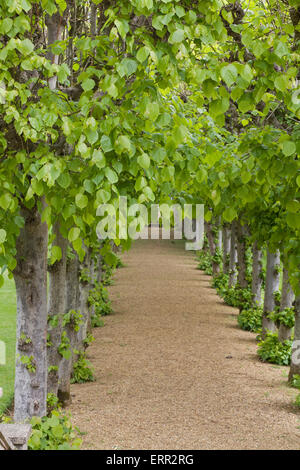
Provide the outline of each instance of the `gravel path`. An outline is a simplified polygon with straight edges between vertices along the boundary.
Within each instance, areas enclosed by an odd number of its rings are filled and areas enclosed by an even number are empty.
[[[116,273],[114,285],[109,288],[115,314],[105,318],[105,327],[94,330],[95,341],[88,351],[96,373],[97,382],[72,386],[73,402],[70,408],[74,423],[85,433],[83,448],[90,449],[300,449],[300,413],[291,405],[297,391],[286,387],[287,368],[260,363],[256,355],[255,334],[240,331],[236,325],[237,310],[225,305],[210,286],[210,278],[196,269],[197,263],[193,254],[185,251],[182,242],[152,240],[135,242],[130,252],[121,257],[126,265]]]

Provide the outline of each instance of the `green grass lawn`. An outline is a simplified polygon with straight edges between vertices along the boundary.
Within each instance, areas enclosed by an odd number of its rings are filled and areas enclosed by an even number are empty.
[[[15,353],[16,325],[16,297],[14,281],[6,278],[4,285],[0,289],[0,341],[5,342],[6,352],[6,365],[0,365],[0,386],[3,390],[3,395],[0,399],[0,415],[11,403],[13,397],[14,385]]]

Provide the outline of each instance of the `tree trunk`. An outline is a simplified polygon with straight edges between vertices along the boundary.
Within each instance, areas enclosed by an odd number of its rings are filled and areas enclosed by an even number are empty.
[[[294,339],[292,351],[291,365],[290,368],[289,377],[289,381],[291,382],[295,374],[300,375],[300,296],[298,296],[295,301],[295,320]]]
[[[275,307],[275,302],[274,293],[279,290],[280,275],[279,271],[280,263],[280,254],[278,250],[274,253],[272,253],[267,249],[267,259],[266,282],[265,292],[263,317],[262,326],[262,337],[264,338],[268,330],[272,332],[276,331],[276,326],[273,321],[267,318],[268,314],[274,311]]]
[[[69,339],[72,355],[70,358],[62,358],[59,369],[59,380],[58,397],[60,402],[63,406],[67,406],[71,403],[70,384],[74,355],[73,351],[76,346],[76,336],[77,334],[72,324],[66,324],[65,330]],[[77,254],[73,252],[72,257],[67,260],[66,279],[67,291],[66,300],[66,311],[69,312],[73,310],[78,312],[79,286],[79,262]]]
[[[280,311],[283,311],[288,308],[292,308],[295,296],[293,291],[289,282],[289,276],[288,271],[285,267],[283,270],[282,288],[281,293],[281,298]],[[286,340],[291,339],[292,333],[292,329],[280,323],[278,334],[279,340],[282,342]]]
[[[61,250],[62,255],[60,260],[55,262],[49,269],[49,289],[48,312],[48,340],[50,343],[47,350],[48,368],[51,368],[48,375],[48,393],[53,393],[57,395],[58,389],[59,367],[62,357],[58,350],[61,341],[62,333],[62,323],[63,315],[66,311],[66,273],[67,241],[61,234],[59,229],[60,223],[56,222],[53,227],[53,233],[57,236],[53,242],[53,246],[58,246]]]
[[[80,312],[82,315],[82,324],[78,332],[77,337],[77,344],[76,348],[79,350],[83,350],[83,342],[87,335],[89,329],[90,315],[90,310],[88,305],[88,301],[90,286],[90,282],[85,278],[90,275],[90,253],[88,249],[86,251],[86,255],[83,261],[80,265],[80,270],[81,272],[79,285],[80,299]]]
[[[97,259],[97,265],[96,280],[98,284],[100,284],[102,280],[103,270],[103,258],[101,254],[99,252]]]
[[[252,281],[252,303],[253,307],[262,306],[262,293],[263,279],[262,275],[263,271],[263,267],[262,263],[263,257],[263,251],[258,246],[257,241],[253,245],[253,258]]]
[[[97,5],[91,1],[91,6],[90,21],[90,25],[91,37],[94,38],[95,38],[97,30]]]
[[[54,232],[57,238],[57,244],[62,249],[62,260],[55,266],[53,266],[53,277],[50,271],[50,290],[48,310],[49,316],[53,318],[58,313],[58,322],[57,326],[50,326],[48,327],[51,340],[48,352],[48,367],[54,367],[49,371],[47,387],[48,393],[54,393],[56,396],[58,389],[58,368],[61,357],[58,352],[57,349],[60,343],[62,327],[61,322],[61,314],[64,313],[64,306],[61,312],[62,303],[66,292],[62,293],[62,289],[65,289],[65,281],[63,281],[64,287],[61,289],[59,282],[66,275],[62,273],[65,269],[66,255],[63,251],[63,247],[64,243],[60,234],[57,223],[54,227]],[[54,64],[59,64],[59,55],[53,53],[49,46],[62,38],[63,28],[64,28],[62,18],[58,11],[52,15],[46,14],[45,21],[47,28],[47,35],[48,47],[47,58]],[[57,86],[57,76],[54,75],[48,79],[49,89],[54,91]],[[59,285],[59,299],[56,301],[55,289]],[[59,270],[55,273],[56,267]]]
[[[216,258],[217,249],[217,245],[214,227],[213,227],[212,223],[208,222],[207,224],[206,222],[206,229],[209,245],[210,253],[212,257],[212,258]],[[217,276],[220,272],[220,266],[216,259],[213,259],[212,264],[213,276]]]
[[[231,227],[231,231],[230,252],[229,273],[229,288],[231,288],[235,286],[237,281],[237,258],[236,237],[236,227],[235,229],[236,222],[233,222]]]
[[[47,348],[46,344],[47,328],[47,261],[48,233],[47,224],[41,222],[41,217],[36,206],[32,209],[21,208],[21,215],[24,219],[25,224],[21,231],[16,244],[16,251],[17,265],[14,272],[17,296],[17,331],[16,354],[14,413],[14,422],[21,422],[34,416],[45,416],[47,412],[46,406],[47,388]]]
[[[247,267],[246,260],[246,232],[245,227],[240,224],[240,222],[237,222],[236,227],[236,243],[237,247],[238,267],[238,274],[237,279],[239,287],[243,289],[247,288],[248,284],[246,276],[246,271]]]
[[[93,251],[90,247],[89,250],[89,273],[90,277],[89,288],[89,292],[95,289],[96,276],[95,269],[95,262],[93,256]],[[95,308],[94,305],[88,305],[88,310],[89,308],[88,315],[88,332],[90,332],[91,334],[92,328],[92,324],[91,319],[95,312]]]
[[[229,227],[226,224],[223,228],[222,238],[223,244],[223,273],[225,274],[229,274],[230,266],[230,249],[231,235]]]
[[[47,32],[48,46],[61,39],[64,27],[63,19],[59,12],[57,12],[50,16],[47,13],[45,20],[47,27]],[[47,55],[47,58],[54,64],[59,64],[59,55],[53,54],[49,48]],[[55,90],[57,85],[57,76],[49,77],[48,83],[51,90]],[[65,14],[67,10],[66,8]]]
[[[223,231],[221,230],[219,230],[218,233],[217,246],[219,250],[220,254],[222,252],[223,236]]]

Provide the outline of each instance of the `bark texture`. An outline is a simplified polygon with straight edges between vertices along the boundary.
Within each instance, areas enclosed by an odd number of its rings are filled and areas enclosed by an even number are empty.
[[[217,238],[217,246],[221,254],[222,251],[223,239],[223,229],[219,229],[218,231]]]
[[[47,325],[47,254],[48,240],[47,225],[41,222],[41,217],[36,206],[32,209],[21,208],[21,214],[26,224],[21,230],[16,246],[17,252],[17,265],[14,272],[17,296],[17,331],[16,354],[14,411],[14,420],[18,423],[35,416],[46,416],[47,378],[47,349],[46,345]]]
[[[295,320],[294,339],[292,351],[291,365],[290,368],[289,376],[289,380],[290,382],[295,374],[296,374],[300,375],[300,296],[297,296],[296,300],[295,301]]]
[[[278,250],[276,253],[271,253],[268,249],[267,254],[267,259],[266,282],[265,292],[263,317],[262,326],[262,337],[265,338],[267,331],[275,332],[276,326],[272,320],[267,317],[269,313],[273,312],[275,308],[275,304],[274,293],[279,290],[280,276],[279,270],[280,262],[280,254]]]
[[[252,301],[253,307],[262,306],[262,292],[263,280],[262,276],[263,268],[262,262],[263,258],[263,251],[258,246],[257,242],[254,242],[252,250],[253,256],[252,279]]]
[[[240,222],[237,222],[236,227],[236,243],[237,247],[238,267],[238,274],[237,279],[238,283],[241,288],[247,288],[248,286],[246,275],[247,264],[246,263],[246,230],[245,226],[242,226]]]
[[[237,257],[236,236],[236,222],[232,223],[231,231],[230,252],[229,274],[229,288],[231,288],[235,286],[237,281]]]
[[[90,277],[89,288],[89,292],[95,288],[96,277],[95,266],[95,262],[93,254],[93,250],[89,247],[89,273]],[[88,316],[88,328],[87,326],[88,332],[90,332],[91,334],[92,328],[91,319],[92,317],[95,313],[95,309],[94,305],[89,306],[88,304],[88,311],[89,309]]]
[[[90,310],[88,305],[88,301],[90,286],[90,282],[85,278],[90,276],[90,252],[87,248],[86,255],[82,263],[80,263],[80,272],[81,272],[79,285],[80,307],[80,311],[82,315],[82,324],[77,334],[76,345],[76,349],[81,350],[83,349],[83,342],[86,337],[89,330],[89,326],[91,321]]]
[[[218,242],[217,238],[215,234],[215,228],[211,222],[206,222],[206,231],[208,239],[209,246],[211,257],[215,258],[217,251],[218,246]],[[212,264],[213,276],[217,276],[220,272],[220,266],[216,259],[213,259]]]
[[[57,12],[52,15],[46,15],[46,18],[48,46],[54,43],[54,42],[62,39],[62,37],[64,26],[64,18],[59,14],[61,13]],[[47,58],[54,64],[58,64],[59,60],[59,56],[52,53],[50,49],[47,54]],[[51,90],[55,90],[57,85],[57,76],[54,76],[48,79],[49,87]],[[67,10],[66,8],[65,13],[66,15]]]
[[[223,228],[222,236],[223,250],[223,273],[225,274],[229,274],[230,266],[230,249],[231,235],[229,227],[226,224]]]
[[[95,38],[97,30],[97,5],[91,1],[91,7],[90,20],[90,24],[91,34],[92,38]]]
[[[97,263],[96,276],[96,280],[98,284],[100,284],[102,280],[103,272],[103,258],[101,254],[99,253],[97,257]]]
[[[67,406],[71,403],[70,384],[73,362],[73,358],[74,354],[73,351],[76,346],[76,332],[73,324],[66,324],[65,330],[69,339],[72,352],[72,356],[69,358],[62,358],[59,369],[59,378],[58,397],[63,406]],[[73,253],[71,257],[67,260],[66,271],[66,283],[67,287],[66,292],[67,292],[66,299],[66,311],[68,312],[72,310],[77,311],[79,310],[79,262],[77,254]]]
[[[294,293],[291,286],[289,282],[289,275],[287,269],[284,268],[283,271],[282,288],[281,293],[281,297],[280,312],[288,308],[292,308],[294,300]],[[291,338],[292,333],[292,329],[282,324],[279,325],[278,334],[279,340],[282,342],[286,340]]]
[[[66,273],[67,241],[61,234],[59,228],[59,222],[56,222],[53,227],[53,231],[56,236],[55,240],[53,242],[53,246],[58,246],[61,250],[62,255],[60,260],[55,262],[49,269],[49,289],[48,312],[48,334],[49,344],[47,351],[47,355],[48,367],[55,367],[55,369],[50,369],[48,376],[48,393],[54,393],[56,396],[58,391],[59,366],[63,356],[57,351],[61,342],[62,330],[62,320],[63,315],[66,311]]]

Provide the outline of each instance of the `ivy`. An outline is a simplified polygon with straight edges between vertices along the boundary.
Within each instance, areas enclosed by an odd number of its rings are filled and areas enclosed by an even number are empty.
[[[70,359],[72,354],[71,346],[70,343],[70,339],[69,339],[67,334],[66,331],[63,331],[61,337],[61,342],[59,346],[58,347],[58,351],[60,355],[66,359]]]
[[[34,356],[30,355],[31,356],[25,355],[21,355],[23,356],[19,356],[19,359],[22,364],[25,365],[26,368],[30,373],[35,374],[36,370],[36,362]]]
[[[283,365],[288,365],[290,364],[292,348],[292,340],[287,340],[280,342],[276,333],[268,332],[265,339],[258,344],[258,355],[263,362],[269,362],[274,364]]]
[[[65,415],[60,414],[60,411],[54,410],[49,417],[33,417],[30,423],[32,426],[32,433],[28,442],[28,450],[79,450],[83,441],[78,436],[78,431],[73,428],[69,417]]]
[[[68,325],[75,331],[78,332],[83,322],[83,315],[79,312],[74,310],[70,310],[70,311],[66,313],[63,315],[62,326],[64,327]]]
[[[71,383],[82,383],[95,381],[94,373],[93,372],[90,361],[87,360],[85,353],[81,351],[77,351],[78,357],[77,361],[74,364],[71,381]]]

